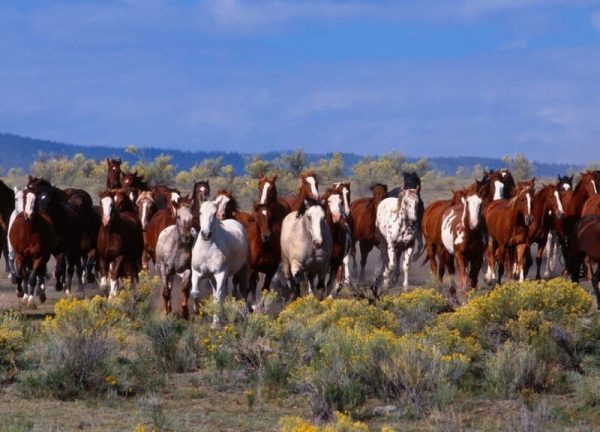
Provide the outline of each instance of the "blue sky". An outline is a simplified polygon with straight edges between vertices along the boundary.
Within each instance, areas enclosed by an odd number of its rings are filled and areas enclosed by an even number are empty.
[[[0,131],[86,145],[126,146],[130,144],[174,148],[255,152],[302,147],[309,152],[343,151],[374,154],[398,150],[412,156],[448,156],[467,155],[499,157],[520,152],[539,161],[585,163],[600,157],[600,1],[556,0],[411,0],[381,1],[305,0],[107,1],[18,0],[0,2]]]

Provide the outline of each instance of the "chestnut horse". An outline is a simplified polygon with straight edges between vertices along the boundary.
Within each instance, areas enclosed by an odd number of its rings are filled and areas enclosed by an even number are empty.
[[[486,282],[491,283],[495,277],[495,266],[498,261],[498,273],[497,280],[500,285],[504,270],[505,261],[512,249],[516,252],[516,272],[518,272],[520,281],[524,281],[524,255],[528,245],[528,228],[534,219],[532,211],[535,179],[527,181],[518,183],[515,197],[509,200],[505,199],[494,200],[486,207],[485,218],[488,230],[487,260],[488,270],[485,276]]]
[[[153,216],[143,231],[143,248],[144,252],[142,255],[142,269],[147,270],[148,268],[148,263],[150,259],[155,263],[155,253],[159,235],[167,227],[176,223],[176,212],[173,201],[168,203],[168,208],[157,211]],[[186,202],[189,198],[185,197]],[[180,201],[184,199],[182,197]]]
[[[528,227],[529,232],[528,236],[531,243],[535,243],[538,245],[536,255],[536,279],[541,280],[541,266],[543,259],[544,251],[550,232],[556,224],[556,221],[560,221],[564,215],[564,209],[557,186],[554,184],[549,185],[545,185],[539,190],[535,194],[533,198],[533,221]],[[551,259],[548,259],[546,265],[545,276],[549,276],[550,272],[550,263]],[[525,274],[526,276],[529,268],[525,268]]]
[[[17,293],[19,297],[23,295],[22,280],[25,279],[25,285],[24,300],[30,304],[34,301],[33,297],[36,292],[42,304],[46,299],[45,288],[46,266],[55,244],[55,233],[52,221],[49,217],[39,211],[39,204],[34,191],[27,187],[23,192],[24,206],[23,212],[17,215],[12,223],[9,238],[15,254],[15,277],[17,285]]]
[[[379,244],[379,237],[375,226],[376,220],[376,212],[379,204],[387,195],[387,185],[379,183],[371,185],[372,197],[365,197],[359,198],[351,202],[350,218],[352,229],[352,246],[351,253],[353,261],[353,269],[356,274],[356,250],[355,245],[358,240],[361,254],[359,282],[364,281],[364,274],[368,256],[372,249]]]
[[[106,189],[118,189],[122,187],[121,182],[121,177],[122,173],[121,169],[122,159],[112,159],[107,158],[106,161],[107,166],[107,170]]]
[[[578,220],[574,227],[571,255],[569,260],[571,277],[574,282],[579,282],[579,271],[585,255],[588,257],[591,265],[596,264],[597,266],[592,275],[592,285],[596,297],[598,310],[600,310],[600,289],[599,285],[600,279],[600,215],[587,215]]]
[[[312,198],[310,199],[319,200],[318,185],[318,179],[314,171],[307,171],[305,172],[301,173],[297,196],[288,196],[283,198],[288,204],[292,212],[293,211],[299,211],[301,207],[303,207],[305,199]]]
[[[142,228],[145,230],[149,222],[157,210],[156,201],[155,203],[154,194],[152,191],[144,191],[139,194],[135,203],[137,208],[138,216],[142,225]]]
[[[143,233],[141,225],[128,194],[123,190],[99,192],[102,211],[102,225],[100,229],[97,242],[98,270],[100,277],[100,288],[105,290],[108,286],[108,279],[110,279],[110,286],[109,297],[116,296],[119,285],[119,278],[126,277],[133,282],[137,281],[140,268],[140,261],[143,248]]]
[[[209,181],[208,179],[205,181],[199,181],[194,183],[192,194],[192,205],[191,209],[193,217],[193,227],[198,231],[200,227],[199,220],[199,215],[200,207],[202,203],[210,198],[210,188]]]
[[[123,180],[122,178],[123,188],[127,191],[132,202],[136,203],[139,193],[145,191],[151,191],[154,197],[155,205],[158,210],[166,209],[170,201],[177,201],[181,195],[179,190],[161,184],[152,186],[149,186],[143,175],[138,175],[136,170],[133,173],[129,172],[123,174]]]

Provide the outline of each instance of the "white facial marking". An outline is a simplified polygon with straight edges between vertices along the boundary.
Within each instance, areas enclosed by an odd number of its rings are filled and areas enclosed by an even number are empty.
[[[502,199],[503,195],[504,184],[501,182],[497,180],[494,182],[495,190],[493,200],[495,200]]]
[[[147,201],[144,201],[142,207],[142,220],[141,220],[143,228],[145,228],[146,224],[147,213],[148,203]]]
[[[314,205],[309,208],[306,213],[309,218],[309,230],[311,234],[312,240],[317,243],[322,244],[323,240],[321,229],[321,223],[324,218],[324,213],[322,208],[318,205]]]
[[[107,196],[101,199],[101,204],[103,215],[103,223],[107,224],[110,220],[110,217],[112,209],[113,202],[112,198]]]
[[[180,197],[179,193],[173,191],[172,193],[171,191],[171,201],[178,203],[180,198]]]
[[[349,191],[347,187],[344,187],[342,190],[343,197],[344,201],[344,207],[346,215],[349,215],[350,213],[350,209],[348,197],[349,193]]]
[[[476,195],[472,195],[467,198],[467,203],[469,211],[469,229],[476,229],[479,223],[479,215],[482,201],[480,197]]]
[[[135,197],[133,192],[130,192],[129,195],[130,200],[133,202],[135,201]]]
[[[564,213],[564,211],[560,197],[560,195],[558,191],[554,191],[554,196],[556,200],[559,213]]]
[[[263,187],[262,193],[261,195],[260,204],[266,204],[266,202],[268,190],[270,188],[271,184],[268,182],[266,182]]]
[[[28,218],[32,216],[34,208],[35,200],[35,195],[31,192],[27,192],[24,207],[24,212],[25,214]]]
[[[527,205],[527,209],[528,215],[531,215],[531,194],[529,193],[526,194]]]
[[[501,171],[501,177],[504,178],[505,177],[507,173],[503,171],[502,173]]]
[[[328,197],[328,206],[330,211],[332,215],[332,218],[334,222],[335,223],[340,222],[339,221],[341,217],[341,198],[339,195],[335,194]]]
[[[267,216],[267,210],[264,210],[264,209],[260,212],[265,216]]]
[[[592,186],[593,186],[594,194],[595,194],[599,193],[597,191],[596,184],[594,180],[591,180]]]
[[[570,185],[565,183],[565,184],[562,185],[563,189],[566,191],[570,190],[571,188],[571,186]]]
[[[306,181],[310,184],[311,190],[314,199],[318,199],[319,196],[318,193],[316,186],[316,179],[312,176],[310,176],[306,178]]]
[[[15,209],[17,213],[21,213],[24,209],[23,194],[23,190],[19,190],[15,187]]]

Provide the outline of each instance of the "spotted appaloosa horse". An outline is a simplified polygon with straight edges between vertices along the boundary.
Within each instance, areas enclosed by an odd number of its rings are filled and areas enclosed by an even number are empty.
[[[176,212],[175,217],[176,223],[165,228],[159,235],[156,247],[156,266],[162,282],[162,293],[166,315],[170,314],[172,309],[171,300],[171,293],[175,275],[181,278],[183,297],[179,314],[184,318],[188,318],[189,314],[188,303],[191,285],[191,254],[193,243],[191,200],[184,198],[172,204]]]
[[[530,244],[536,243],[538,245],[536,255],[536,279],[541,280],[541,266],[543,259],[544,251],[551,231],[562,218],[564,215],[564,209],[557,186],[554,184],[549,185],[545,185],[539,190],[535,194],[533,198],[533,220],[529,227],[529,238]],[[546,263],[545,276],[550,276],[552,258],[549,258]],[[528,268],[525,268],[525,276],[527,273]]]
[[[199,213],[201,204],[206,200],[210,199],[210,188],[209,181],[208,179],[204,181],[199,181],[195,182],[192,192],[192,205],[191,209],[193,217],[193,227],[198,231],[200,227],[199,222]]]
[[[470,288],[476,288],[478,280],[478,276],[483,263],[483,257],[486,246],[485,230],[482,213],[482,202],[477,186],[461,190],[459,203],[452,205],[442,213],[441,236],[443,246],[450,259],[454,258],[458,274],[458,301],[464,303],[466,299],[467,281],[467,267],[469,272]]]
[[[303,206],[305,199],[311,198],[312,199],[319,200],[318,185],[318,179],[316,173],[313,171],[308,171],[301,174],[299,187],[298,188],[298,193],[294,196],[283,197],[288,204],[292,212],[293,211],[297,211]]]
[[[533,222],[533,215],[532,211],[534,190],[534,178],[532,180],[518,183],[516,196],[509,200],[505,199],[494,200],[485,208],[485,217],[488,229],[487,261],[488,269],[484,279],[490,284],[496,277],[495,271],[496,261],[498,265],[498,271],[497,280],[500,285],[505,268],[505,261],[512,249],[516,254],[516,270],[520,281],[524,281],[524,256],[528,243],[528,226]]]
[[[403,288],[408,288],[408,273],[418,230],[418,218],[417,214],[418,204],[420,199],[415,189],[403,189],[398,198],[386,198],[378,205],[377,212],[376,225],[380,239],[380,248],[382,259],[382,268],[383,288],[389,287],[391,278],[396,276],[396,268],[401,256],[404,255],[403,265],[404,277]]]
[[[351,206],[350,217],[352,229],[352,248],[351,253],[353,260],[353,269],[356,274],[356,250],[355,245],[358,240],[361,254],[359,281],[364,281],[364,276],[368,255],[374,246],[378,246],[379,240],[378,234],[375,225],[377,208],[380,202],[387,197],[387,185],[378,183],[371,186],[373,197],[363,197],[352,201]]]
[[[121,177],[122,173],[121,169],[122,159],[111,159],[107,158],[106,161],[107,166],[107,170],[106,189],[118,189],[122,187],[121,182]]]
[[[397,187],[388,192],[388,197],[398,197],[402,190],[410,189],[416,191],[419,200],[417,204],[417,231],[415,235],[417,250],[415,257],[419,257],[421,255],[423,248],[422,223],[425,206],[420,194],[422,185],[421,179],[417,173],[413,171],[414,172],[403,172],[403,188]],[[399,278],[399,268],[397,266],[394,278]]]
[[[110,288],[109,297],[116,296],[120,278],[127,277],[133,282],[137,281],[143,245],[143,237],[141,224],[138,218],[133,205],[129,198],[128,193],[122,190],[100,192],[99,196],[102,209],[102,223],[97,242],[98,264],[98,271],[100,278],[100,288],[106,289],[110,279]]]
[[[15,253],[15,275],[17,286],[17,296],[25,296],[24,300],[31,304],[34,300],[33,294],[37,293],[41,302],[46,301],[45,288],[46,266],[55,243],[55,233],[52,221],[48,216],[39,212],[39,203],[33,190],[27,188],[23,191],[24,211],[16,216],[12,224],[9,234],[10,241]],[[25,289],[23,294],[22,282],[25,278]]]

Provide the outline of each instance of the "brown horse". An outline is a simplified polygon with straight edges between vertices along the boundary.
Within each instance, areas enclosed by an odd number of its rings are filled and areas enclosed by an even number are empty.
[[[345,261],[351,249],[352,237],[351,231],[345,216],[343,190],[335,187],[327,190],[323,198],[326,203],[325,221],[329,228],[333,243],[330,261],[330,274],[327,286],[327,295],[333,297],[338,295],[347,279]]]
[[[541,266],[543,259],[544,250],[550,233],[557,221],[560,221],[564,215],[564,209],[557,186],[554,184],[549,185],[545,185],[539,190],[535,194],[533,198],[533,222],[528,226],[530,243],[535,243],[538,245],[536,255],[536,279],[541,280]],[[548,259],[545,275],[549,274]],[[528,272],[527,266],[525,269],[525,276]]]
[[[485,218],[488,230],[487,260],[488,270],[485,276],[486,282],[491,283],[495,277],[495,265],[498,261],[498,273],[497,280],[500,285],[505,268],[505,262],[511,251],[516,252],[516,272],[518,272],[520,281],[524,281],[524,255],[528,245],[528,228],[534,219],[532,211],[535,179],[518,183],[515,197],[509,200],[505,199],[494,200],[486,207]]]
[[[352,248],[351,252],[354,272],[356,272],[356,251],[355,245],[358,241],[361,253],[359,281],[364,281],[364,274],[368,256],[373,247],[378,246],[379,240],[375,224],[377,207],[382,200],[386,198],[387,194],[387,185],[379,183],[371,185],[372,197],[365,197],[359,198],[350,203],[350,217],[352,229]]]
[[[192,205],[191,209],[193,217],[193,226],[197,231],[200,229],[199,218],[199,213],[201,204],[206,200],[210,199],[210,187],[208,179],[205,181],[199,181],[194,183],[192,194]]]
[[[15,264],[16,272],[15,277],[17,284],[17,293],[18,297],[25,295],[24,299],[29,303],[33,303],[33,296],[36,290],[41,302],[46,301],[45,286],[46,266],[55,244],[55,233],[53,224],[50,218],[39,211],[39,205],[36,195],[32,189],[27,188],[23,191],[24,211],[15,217],[8,236],[15,252]],[[22,282],[25,278],[25,291],[23,293]]]
[[[6,240],[7,238],[9,221],[15,208],[15,194],[14,190],[8,187],[4,182],[0,180],[0,250],[4,256],[5,260],[6,270],[8,272],[10,271],[10,267],[8,259],[8,245]]]
[[[118,189],[122,187],[121,182],[121,177],[122,173],[121,169],[122,159],[111,159],[107,158],[106,161],[107,166],[107,170],[106,189]]]
[[[102,209],[102,225],[97,239],[98,272],[100,276],[100,287],[105,290],[108,286],[108,279],[110,279],[110,286],[109,297],[116,296],[119,285],[119,279],[126,276],[133,282],[137,281],[140,268],[140,261],[143,248],[143,233],[141,225],[128,194],[122,190],[100,192],[99,196]]]
[[[144,252],[142,255],[142,268],[146,271],[148,268],[148,263],[150,259],[154,262],[155,260],[155,253],[159,235],[167,227],[176,223],[176,210],[173,202],[170,202],[167,209],[158,210],[153,216],[143,232],[143,245]],[[188,199],[186,196],[186,202]]]
[[[486,243],[484,226],[482,214],[482,202],[477,185],[465,189],[459,193],[459,202],[446,209],[442,214],[441,233],[441,240],[444,248],[450,259],[454,258],[458,274],[458,301],[463,304],[466,299],[467,281],[467,268],[469,268],[470,287],[474,289],[477,285],[479,272],[482,266]]]
[[[569,259],[571,277],[574,282],[579,282],[579,271],[585,255],[589,258],[591,265],[596,264],[597,266],[592,276],[592,285],[596,297],[598,310],[600,310],[600,290],[599,286],[600,278],[600,215],[589,215],[582,217],[575,225],[570,260]]]
[[[238,203],[230,190],[219,190],[216,195],[215,202],[217,205],[217,217],[222,220],[227,219],[234,219],[241,223],[245,228],[254,221],[253,215],[239,210]]]
[[[248,290],[253,296],[253,300],[255,301],[258,282],[260,273],[264,273],[265,277],[262,289],[270,290],[271,281],[278,269],[281,257],[280,241],[281,221],[276,221],[273,217],[271,206],[259,203],[254,206],[253,220],[246,228],[249,244],[249,256],[248,260],[249,274]],[[248,301],[248,293],[242,293],[245,300]]]
[[[133,173],[129,172],[123,174],[123,188],[127,191],[132,202],[136,203],[139,193],[145,191],[151,191],[153,194],[155,205],[158,210],[166,209],[171,201],[177,201],[181,195],[179,190],[172,188],[168,186],[159,184],[160,185],[149,186],[148,182],[144,180],[144,175],[138,175],[136,170]]]
[[[317,200],[319,199],[318,186],[318,179],[316,173],[312,170],[301,173],[298,193],[294,196],[288,196],[283,198],[288,204],[292,212],[293,211],[298,211],[303,205],[305,199],[309,198]]]
[[[137,208],[138,217],[140,220],[143,229],[145,230],[149,222],[157,210],[156,203],[154,197],[154,193],[151,191],[142,191],[139,195],[135,203]]]

